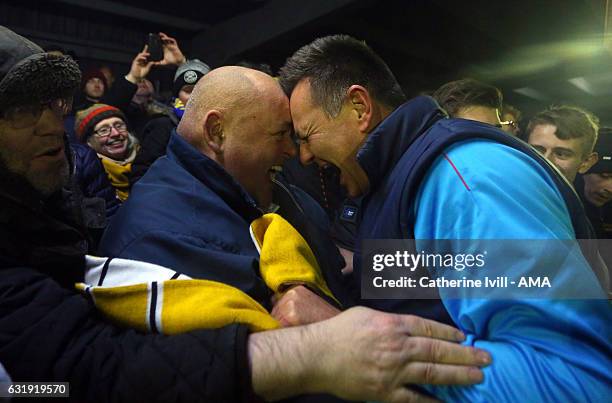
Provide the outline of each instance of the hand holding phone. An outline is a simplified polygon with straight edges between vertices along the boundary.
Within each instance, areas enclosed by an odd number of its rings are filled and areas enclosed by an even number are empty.
[[[163,59],[163,51],[161,39],[158,33],[149,33],[148,36],[147,46],[147,50],[149,54],[148,61],[159,61]]]

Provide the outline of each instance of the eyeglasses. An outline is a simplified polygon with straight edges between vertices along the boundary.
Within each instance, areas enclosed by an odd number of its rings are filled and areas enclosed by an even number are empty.
[[[7,120],[12,128],[16,129],[20,129],[33,126],[38,122],[44,110],[48,107],[58,118],[62,119],[69,113],[72,108],[73,99],[70,97],[68,98],[59,98],[46,102],[35,104],[17,106],[9,109],[3,113],[3,119]]]
[[[499,128],[500,128],[506,125],[508,125],[516,129],[518,128],[518,127],[517,123],[511,120],[507,121],[502,121],[498,124],[494,125]]]
[[[122,133],[126,132],[127,131],[127,127],[125,123],[121,121],[118,121],[111,125],[106,125],[99,128],[93,132],[94,136],[98,137],[99,138],[103,138],[109,136],[112,132],[113,127],[117,132]]]

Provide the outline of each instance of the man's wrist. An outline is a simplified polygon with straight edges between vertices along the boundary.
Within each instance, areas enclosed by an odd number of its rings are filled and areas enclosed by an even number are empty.
[[[317,393],[327,391],[321,380],[325,375],[318,364],[321,360],[322,347],[326,344],[320,334],[320,326],[309,325],[250,334],[247,344],[249,363],[254,392],[266,400],[275,400],[306,393]]]
[[[134,84],[138,84],[139,82],[143,81],[143,78],[139,78],[134,75],[134,74],[130,72],[125,77],[126,80]]]

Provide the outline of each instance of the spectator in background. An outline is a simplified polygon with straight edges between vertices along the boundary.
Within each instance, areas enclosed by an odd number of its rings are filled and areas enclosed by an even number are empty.
[[[515,107],[505,102],[502,109],[501,118],[502,130],[515,136],[520,136],[520,128],[519,124],[521,117],[521,112]]]
[[[155,99],[155,89],[153,83],[147,79],[145,79],[138,83],[138,89],[134,95],[126,116],[130,122],[134,134],[141,143],[145,135],[144,128],[151,120],[161,116],[173,117],[174,113],[172,107],[164,104]]]
[[[179,66],[175,74],[173,88],[174,97],[175,97],[173,104],[175,114],[175,118],[171,118],[176,125],[182,117],[184,113],[186,104],[190,97],[196,83],[206,74],[210,71],[210,67],[208,65],[197,59],[193,59]]]
[[[598,156],[593,150],[597,141],[598,119],[588,111],[577,107],[564,105],[551,107],[535,115],[530,121],[527,128],[527,142],[531,145],[542,155],[558,168],[568,181],[573,184],[577,173],[584,174],[597,162]]]
[[[80,140],[88,144],[98,155],[103,164],[112,185],[115,189],[120,200],[125,201],[129,194],[129,182],[128,177],[131,170],[131,166],[137,154],[139,147],[138,140],[128,129],[127,121],[124,114],[119,109],[109,105],[99,104],[94,104],[88,108],[77,113],[75,124],[75,132]]]
[[[485,123],[501,128],[502,127],[499,115],[502,105],[502,94],[500,90],[492,86],[470,78],[449,82],[443,85],[434,92],[433,96],[436,100],[449,115],[454,118],[460,118],[479,121]]]
[[[587,215],[592,223],[599,240],[599,249],[602,256],[608,267],[612,268],[612,128],[600,128],[599,135],[595,147],[595,151],[598,155],[598,162],[594,165],[583,175],[577,175],[575,182],[575,186],[576,190],[583,202]]]
[[[111,68],[107,65],[102,65],[99,70],[104,75],[106,84],[108,89],[112,88],[113,84],[114,84],[115,78],[114,74]]]
[[[130,175],[130,186],[137,182],[146,172],[156,159],[166,154],[166,150],[170,137],[170,133],[178,124],[184,113],[186,104],[196,83],[205,75],[210,71],[210,67],[196,58],[180,65],[175,74],[173,89],[174,96],[173,109],[173,113],[168,114],[152,119],[144,128],[141,135],[141,150],[138,154],[134,162],[132,171]]]
[[[150,121],[162,116],[166,116],[175,120],[173,108],[155,100],[155,89],[153,85],[150,81],[140,80],[138,89],[127,110],[124,111],[130,123],[134,133],[142,144],[149,131],[144,129]],[[162,43],[163,57],[161,61],[153,63],[155,67],[181,66],[185,65],[187,61],[176,40],[160,31],[159,35]]]
[[[91,104],[100,102],[105,93],[107,88],[109,88],[104,75],[99,69],[92,68],[84,72],[82,76],[82,91],[84,95],[85,101]],[[78,109],[82,109],[80,105]]]

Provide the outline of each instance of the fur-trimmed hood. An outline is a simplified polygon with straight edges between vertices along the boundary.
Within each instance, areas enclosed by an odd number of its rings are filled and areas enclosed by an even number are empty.
[[[0,111],[4,111],[10,106],[30,104],[37,102],[46,102],[58,98],[71,96],[80,83],[81,74],[78,65],[70,56],[59,56],[45,53],[43,49],[27,39],[0,25]]]

